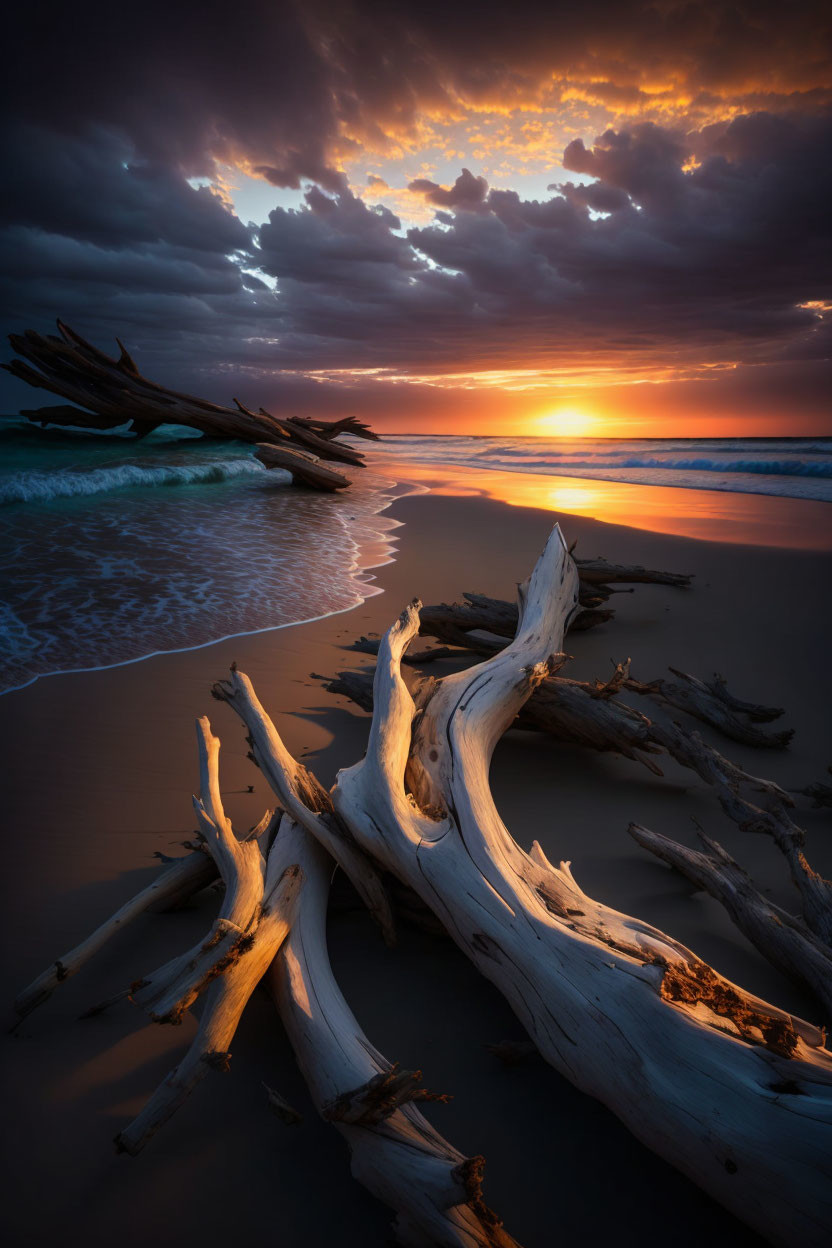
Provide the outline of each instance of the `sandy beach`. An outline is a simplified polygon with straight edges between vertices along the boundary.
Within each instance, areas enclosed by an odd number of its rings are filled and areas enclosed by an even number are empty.
[[[366,662],[343,647],[360,634],[382,633],[409,599],[454,600],[466,589],[506,598],[531,568],[556,518],[580,554],[696,574],[691,591],[645,585],[612,599],[617,618],[602,628],[569,638],[571,676],[607,676],[611,661],[632,657],[634,675],[649,681],[673,665],[704,677],[722,671],[736,695],[786,708],[783,724],[797,730],[790,750],[752,750],[700,730],[729,757],[791,789],[822,778],[830,759],[828,658],[824,638],[832,597],[832,552],[694,539],[489,499],[428,493],[399,498],[387,514],[398,521],[395,558],[375,572],[377,593],[352,612],[99,672],[49,677],[0,698],[0,729],[6,774],[3,994],[9,1008],[16,991],[154,875],[154,852],[173,853],[194,827],[190,796],[196,784],[193,719],[207,713],[223,743],[221,774],[229,812],[239,828],[252,825],[272,801],[265,782],[248,761],[238,720],[208,692],[234,661],[249,674],[290,748],[326,783],[363,753],[369,719],[312,678]],[[243,1017],[229,1074],[208,1079],[138,1160],[115,1155],[110,1140],[182,1054],[196,1024],[189,1017],[180,1028],[152,1026],[128,1003],[85,1023],[77,1015],[200,937],[213,902],[210,893],[195,907],[165,916],[146,916],[5,1040],[6,1173],[14,1242],[46,1246],[64,1234],[88,1247],[187,1244],[224,1248],[243,1234],[288,1248],[333,1243],[373,1246],[387,1244],[390,1215],[351,1178],[346,1145],[314,1112],[269,998],[259,991]],[[404,929],[397,949],[387,949],[370,920],[343,892],[330,921],[330,951],[340,984],[372,1042],[391,1059],[422,1070],[427,1088],[454,1094],[451,1104],[429,1108],[429,1117],[459,1149],[487,1157],[485,1197],[525,1248],[541,1248],[573,1234],[597,1243],[614,1227],[618,1245],[700,1244],[706,1237],[748,1246],[760,1241],[680,1175],[636,1142],[609,1113],[542,1064],[504,1070],[484,1046],[523,1033],[503,1000],[447,941]],[[625,832],[630,819],[694,845],[697,824],[721,842],[783,906],[797,908],[784,863],[768,840],[742,833],[722,815],[711,792],[669,761],[661,779],[629,760],[565,747],[515,730],[497,746],[491,783],[504,820],[522,846],[537,838],[551,860],[570,859],[580,886],[596,898],[660,926],[746,988],[817,1022],[817,1006],[777,973],[735,930],[722,910],[636,846]],[[801,799],[798,821],[808,830],[808,856],[817,870],[832,871],[828,818]],[[263,1082],[275,1087],[304,1117],[291,1129],[268,1113]]]

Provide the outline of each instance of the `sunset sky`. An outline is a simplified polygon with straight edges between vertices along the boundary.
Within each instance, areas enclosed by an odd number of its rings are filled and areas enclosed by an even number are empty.
[[[632,436],[832,433],[832,21],[826,4],[739,3],[463,3],[339,2],[145,3],[134,8],[94,2],[21,6],[7,68],[3,164],[9,185],[2,204],[3,329],[49,329],[57,314],[107,349],[116,334],[128,342],[145,374],[224,402],[233,396],[286,413],[358,414],[385,431],[557,433]],[[51,401],[6,378],[5,411]]]

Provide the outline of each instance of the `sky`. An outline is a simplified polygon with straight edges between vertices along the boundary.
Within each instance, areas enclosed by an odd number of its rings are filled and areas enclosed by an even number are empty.
[[[488,4],[398,0],[261,0],[59,4],[42,0],[18,9],[9,25],[1,147],[7,190],[0,204],[3,331],[51,330],[57,315],[107,350],[118,334],[147,376],[225,403],[233,396],[281,414],[358,415],[383,431],[645,436],[832,435],[832,12],[827,4],[742,0]],[[10,411],[52,401],[3,374],[1,406]]]

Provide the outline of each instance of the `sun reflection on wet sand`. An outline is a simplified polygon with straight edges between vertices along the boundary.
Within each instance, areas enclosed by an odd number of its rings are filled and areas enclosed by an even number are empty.
[[[701,540],[813,550],[832,550],[832,505],[824,502],[771,496],[637,484],[453,466],[424,465],[385,459],[383,470],[402,482],[413,482],[441,495],[486,497],[514,506],[585,515],[604,522]]]

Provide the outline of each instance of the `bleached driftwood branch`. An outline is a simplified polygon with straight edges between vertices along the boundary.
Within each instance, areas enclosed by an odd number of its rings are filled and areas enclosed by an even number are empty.
[[[661,931],[592,900],[578,887],[566,863],[553,867],[536,844],[529,855],[515,843],[499,818],[488,785],[488,768],[495,743],[534,689],[547,677],[577,603],[577,573],[556,528],[528,584],[521,590],[518,633],[511,645],[486,662],[432,684],[418,710],[399,673],[402,655],[419,628],[418,603],[407,609],[383,640],[376,669],[373,719],[366,758],[340,774],[332,794],[335,809],[351,835],[370,857],[411,887],[438,916],[458,945],[507,998],[545,1059],[578,1087],[605,1102],[637,1136],[768,1238],[780,1244],[821,1244],[832,1230],[832,1197],[827,1159],[832,1141],[832,1059],[817,1028],[741,990]],[[243,697],[236,707],[248,724],[249,710]]]
[[[655,756],[665,752],[712,787],[725,814],[745,831],[770,835],[787,861],[792,880],[800,895],[803,916],[810,931],[828,945],[832,945],[832,884],[812,868],[805,855],[805,832],[791,819],[792,798],[778,784],[752,775],[733,763],[702,739],[699,733],[683,730],[678,724],[653,721],[615,697],[629,685],[629,662],[618,665],[607,683],[574,681],[553,670],[539,683],[515,719],[516,727],[541,731],[562,742],[620,754],[644,765],[655,774],[663,774]],[[372,676],[365,672],[342,672],[326,686],[331,692],[349,697],[365,710],[373,710]]]
[[[21,1019],[48,999],[55,988],[76,974],[114,936],[141,915],[152,909],[173,908],[210,884],[217,878],[217,867],[208,854],[196,850],[168,865],[158,878],[126,903],[88,937],[68,953],[64,953],[17,996],[14,1005],[17,1015]]]
[[[173,1114],[211,1069],[227,1070],[231,1057],[230,1045],[247,1002],[288,933],[294,915],[301,884],[300,866],[286,856],[287,837],[274,836],[275,821],[269,812],[249,840],[238,840],[224,811],[219,787],[219,740],[212,735],[207,718],[196,721],[200,768],[200,799],[193,799],[206,845],[226,887],[220,915],[201,944],[134,986],[132,997],[147,1008],[156,1022],[177,1022],[200,994],[205,993],[198,1030],[183,1060],[166,1077],[137,1117],[116,1138],[117,1148],[135,1155]]]
[[[374,1196],[396,1211],[395,1240],[408,1248],[425,1248],[427,1244],[453,1248],[512,1248],[515,1242],[483,1200],[481,1192],[482,1157],[466,1158],[436,1131],[417,1108],[418,1102],[447,1099],[423,1091],[420,1072],[401,1072],[374,1048],[356,1021],[333,976],[326,946],[326,914],[332,861],[309,834],[294,824],[288,833],[287,855],[299,862],[303,877],[302,902],[290,935],[267,976],[281,1017],[318,1112],[341,1132],[350,1148],[352,1173]]]
[[[334,861],[308,832],[285,813],[276,831],[270,811],[246,839],[238,840],[224,811],[219,784],[219,744],[205,718],[197,722],[201,797],[194,802],[205,846],[204,862],[214,864],[226,888],[220,914],[203,942],[133,987],[133,995],[160,1022],[176,1022],[202,993],[200,1026],[183,1058],[161,1083],[136,1118],[116,1136],[116,1148],[136,1156],[210,1072],[229,1069],[232,1041],[249,997],[272,965],[270,985],[318,1111],[340,1131],[350,1147],[354,1177],[396,1212],[395,1237],[406,1248],[441,1245],[445,1248],[519,1248],[481,1196],[483,1158],[463,1156],[417,1110],[418,1103],[449,1099],[425,1091],[418,1071],[401,1071],[376,1050],[359,1027],[333,977],[326,946],[326,910]],[[302,808],[308,820],[313,805],[327,807],[328,797],[311,775],[288,758],[280,789],[285,801],[303,793]],[[271,1089],[269,1101],[285,1122],[297,1122],[299,1116]]]
[[[258,699],[248,677],[232,668],[230,680],[218,682],[212,687],[212,695],[218,700],[226,702],[244,719],[248,730],[252,757],[263,772],[283,809],[318,840],[342,868],[382,929],[387,943],[395,944],[395,927],[389,897],[375,865],[357,845],[334,810],[331,796],[308,770],[291,756]]]

